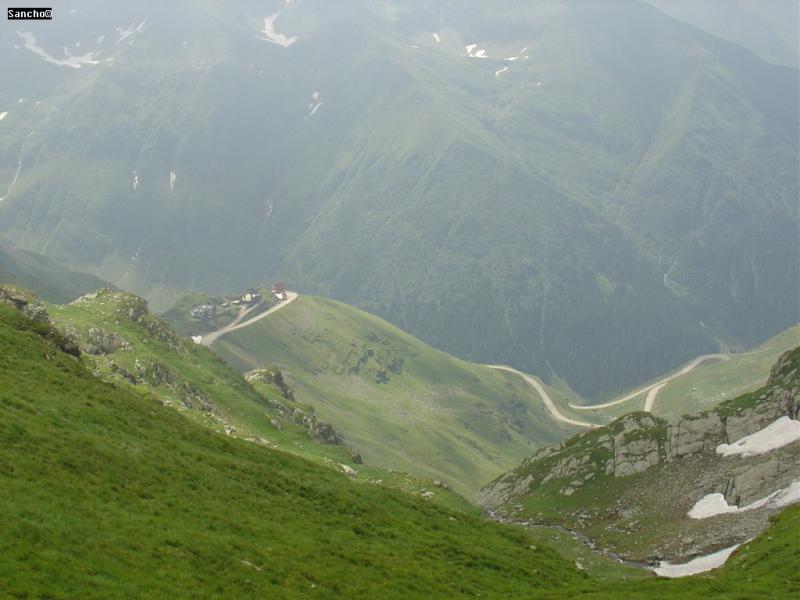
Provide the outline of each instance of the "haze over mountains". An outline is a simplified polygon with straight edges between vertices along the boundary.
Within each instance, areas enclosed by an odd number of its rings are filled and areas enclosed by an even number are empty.
[[[283,278],[300,291],[331,296],[376,313],[434,346],[475,362],[507,363],[550,380],[560,378],[585,397],[606,397],[723,345],[739,348],[754,345],[798,322],[798,117],[798,69],[764,61],[773,57],[707,33],[637,0],[510,2],[327,2],[151,4],[74,2],[57,7],[53,22],[21,22],[0,32],[0,151],[0,237],[17,248],[44,255],[148,297],[156,308],[166,308],[188,289],[217,293]]]

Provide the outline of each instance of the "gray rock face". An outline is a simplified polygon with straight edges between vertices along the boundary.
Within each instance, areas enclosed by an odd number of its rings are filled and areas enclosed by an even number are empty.
[[[642,473],[660,464],[666,464],[701,455],[708,455],[708,464],[720,460],[715,451],[718,445],[733,442],[762,429],[782,416],[797,418],[800,413],[800,375],[794,367],[789,353],[785,353],[773,368],[767,386],[761,390],[761,396],[747,402],[728,402],[711,411],[687,416],[672,425],[648,413],[632,413],[621,417],[598,432],[586,432],[562,443],[541,450],[521,464],[519,468],[504,475],[487,485],[476,497],[477,502],[485,506],[494,506],[527,494],[539,487],[554,482],[561,482],[559,493],[569,496],[600,473],[618,478]],[[750,461],[725,484],[725,496],[740,501],[755,500],[768,483],[799,467],[773,457],[757,461]]]
[[[670,460],[699,452],[711,450],[725,441],[725,423],[717,413],[706,413],[695,416],[684,417],[677,423],[668,427],[667,433],[668,443],[668,459]]]
[[[88,330],[86,338],[80,345],[80,350],[88,354],[97,355],[108,355],[118,350],[127,351],[131,350],[130,344],[119,335],[114,332],[108,332],[99,328],[93,327]]]
[[[0,286],[0,303],[8,304],[13,306],[27,317],[39,322],[46,323],[50,322],[49,316],[46,309],[42,303],[38,301],[32,296],[10,286]]]

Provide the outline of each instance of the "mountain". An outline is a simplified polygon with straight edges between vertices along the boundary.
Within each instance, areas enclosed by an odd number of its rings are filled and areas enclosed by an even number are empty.
[[[551,381],[562,379],[582,397],[602,400],[720,346],[750,347],[798,322],[797,255],[798,71],[763,62],[747,50],[694,28],[636,0],[519,3],[429,0],[285,3],[274,0],[265,4],[204,2],[113,6],[80,1],[49,23],[23,22],[0,33],[0,182],[0,235],[17,246],[76,266],[145,296],[160,310],[191,289],[212,293],[285,279],[296,290],[332,297],[376,314],[436,347],[472,362],[508,364]]]
[[[765,387],[725,402],[710,411],[688,415],[671,424],[645,412],[630,413],[608,425],[539,451],[516,468],[484,487],[476,501],[500,515],[502,519],[528,524],[553,523],[574,529],[628,559],[652,562],[668,560],[679,564],[696,557],[746,543],[766,527],[770,517],[800,498],[800,347],[782,355],[773,368]]]
[[[272,371],[269,376],[246,380],[206,349],[178,335],[148,311],[144,299],[108,288],[87,294],[64,306],[47,305],[25,289],[0,285],[0,303],[15,306],[25,314],[52,326],[65,347],[82,361],[94,376],[112,385],[179,411],[188,419],[218,433],[298,456],[345,474],[354,481],[370,483],[424,497],[435,504],[473,513],[477,510],[444,483],[402,472],[391,472],[372,464],[365,464],[357,450],[346,445],[333,427],[318,417],[311,406],[295,400],[293,391],[285,382],[280,371]]]
[[[747,48],[766,61],[794,68],[800,64],[798,41],[800,34],[800,14],[797,3],[792,0],[771,0],[765,3],[754,0],[646,0],[664,13],[687,22],[701,29]]]
[[[607,418],[620,416],[634,411],[645,410],[674,423],[684,415],[703,410],[708,410],[726,400],[755,390],[763,386],[769,377],[772,367],[782,354],[800,345],[800,325],[795,325],[758,346],[743,352],[714,354],[697,357],[680,368],[663,374],[605,403],[600,404],[570,403],[566,405],[558,404],[559,411],[579,420],[592,412]]]
[[[238,371],[256,373],[278,368],[293,390],[297,400],[308,404],[371,464],[446,481],[455,490],[469,497],[485,482],[518,463],[536,447],[564,439],[580,428],[553,419],[536,391],[517,375],[464,361],[434,349],[379,318],[352,307],[327,299],[304,295],[268,317],[217,338],[210,348]],[[204,302],[200,297],[192,296],[164,316],[186,335],[206,333],[203,321],[187,318],[192,304]],[[558,393],[548,387],[548,393],[560,398]]]
[[[14,284],[33,290],[49,302],[60,303],[68,302],[87,292],[104,287],[110,287],[108,283],[95,276],[70,269],[43,256],[21,250],[10,245],[0,242],[0,284]]]
[[[151,396],[100,380],[75,355],[80,351],[33,305],[0,301],[0,440],[0,483],[4,491],[0,505],[0,593],[10,596],[105,598],[176,597],[188,593],[198,598],[258,596],[323,597],[452,598],[482,596],[529,597],[532,593],[544,597],[708,597],[710,591],[719,594],[768,593],[773,597],[788,597],[798,580],[793,557],[799,511],[788,510],[715,576],[674,581],[605,582],[581,572],[546,546],[533,545],[525,531],[505,527],[379,486],[362,484],[299,457],[217,433]]]

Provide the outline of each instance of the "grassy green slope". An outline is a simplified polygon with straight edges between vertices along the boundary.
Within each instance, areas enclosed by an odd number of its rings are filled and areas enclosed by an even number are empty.
[[[398,492],[358,484],[300,458],[216,434],[149,398],[95,379],[79,360],[60,352],[46,337],[48,325],[34,323],[7,306],[0,306],[0,487],[0,595],[17,598],[272,597],[296,598],[389,597],[613,598],[634,596],[704,598],[712,594],[730,598],[784,597],[798,588],[796,570],[798,509],[787,510],[767,533],[750,544],[716,575],[673,582],[600,583],[581,574],[547,547],[534,546],[527,533],[440,508]]]
[[[377,317],[341,303],[316,297],[302,296],[292,304],[256,324],[221,337],[212,348],[233,366],[243,371],[274,363],[284,370],[301,400],[312,403],[319,414],[337,428],[371,463],[444,479],[462,493],[471,493],[488,480],[529,454],[536,446],[562,439],[576,430],[552,420],[536,394],[517,376],[459,360],[428,346]]]
[[[734,354],[727,361],[710,361],[699,365],[691,371],[672,380],[658,393],[653,408],[653,414],[674,421],[686,414],[710,409],[724,401],[755,390],[764,385],[772,367],[780,355],[800,344],[800,324],[775,336],[757,347],[747,351]],[[643,393],[629,401],[597,411],[598,415],[616,418],[630,412],[643,409],[647,393]],[[561,411],[571,416],[584,417],[590,413],[580,410],[570,410],[564,397],[553,396]],[[644,384],[634,387],[638,389],[667,377],[672,373],[666,373]]]
[[[527,536],[401,494],[349,482],[345,477],[289,455],[218,435],[150,399],[98,381],[78,362],[37,335],[15,310],[0,306],[0,438],[3,450],[0,454],[0,594],[15,597],[86,598],[191,597],[338,597],[380,593],[389,597],[454,597],[479,593],[520,594],[527,590],[579,583],[581,579],[570,564],[545,548],[531,553]]]
[[[466,500],[446,488],[433,486],[431,480],[402,473],[392,473],[374,466],[354,462],[352,449],[342,445],[319,443],[310,437],[308,430],[289,415],[294,408],[313,418],[313,409],[300,403],[289,402],[275,385],[262,382],[248,383],[208,349],[194,344],[178,336],[159,320],[146,312],[138,314],[145,307],[142,300],[130,294],[108,290],[100,290],[66,306],[50,306],[49,313],[54,322],[81,342],[86,342],[92,329],[118,336],[129,345],[106,354],[83,354],[82,359],[97,376],[142,396],[155,398],[210,429],[291,453],[338,470],[352,469],[348,472],[353,479],[382,485],[412,493],[433,492],[432,502],[472,512],[478,512]]]
[[[675,420],[686,414],[702,410],[707,410],[726,400],[755,390],[764,385],[771,368],[783,353],[800,345],[800,325],[789,329],[750,351],[733,355],[729,361],[703,364],[685,375],[672,381],[659,393],[654,408],[654,414],[671,420]]]
[[[774,519],[771,526],[754,540],[744,545],[719,569],[708,574],[665,581],[661,580],[641,581],[633,585],[611,584],[603,590],[576,594],[572,597],[581,598],[615,598],[638,599],[663,598],[715,598],[735,600],[796,598],[800,592],[800,573],[797,568],[797,561],[800,556],[800,506],[793,506],[786,509]]]

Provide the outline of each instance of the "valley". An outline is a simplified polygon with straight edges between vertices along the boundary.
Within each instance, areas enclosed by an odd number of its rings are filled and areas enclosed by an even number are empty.
[[[362,599],[794,600],[800,596],[800,23],[797,0],[245,0],[154,3],[65,0],[42,17],[13,9],[0,33],[0,598],[23,600],[203,598]]]

